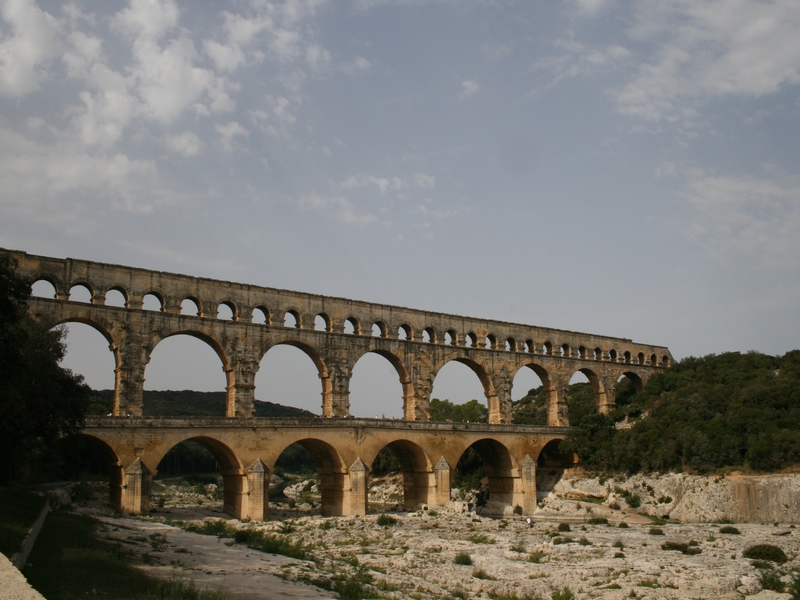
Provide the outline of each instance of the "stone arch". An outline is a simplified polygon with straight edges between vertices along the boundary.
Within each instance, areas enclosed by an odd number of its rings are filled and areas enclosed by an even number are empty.
[[[301,322],[301,317],[300,313],[296,309],[290,308],[284,312],[284,320],[282,324],[285,327],[301,329]],[[286,324],[290,316],[294,321],[294,325]]]
[[[488,481],[489,497],[489,503],[486,508],[486,514],[502,514],[511,510],[514,497],[514,476],[515,464],[507,447],[497,440],[490,438],[483,438],[473,443],[465,449],[458,458],[456,465],[471,447],[482,460]]]
[[[161,462],[171,449],[186,441],[196,442],[203,446],[213,455],[219,466],[224,483],[223,498],[223,511],[232,516],[240,518],[246,516],[242,513],[247,511],[247,507],[242,505],[246,502],[246,497],[249,491],[245,480],[244,467],[233,449],[223,442],[213,437],[200,435],[193,435],[189,429],[183,434],[169,439],[169,444],[165,444],[156,451],[151,458],[154,476]]]
[[[334,416],[333,407],[333,388],[329,369],[317,348],[301,341],[292,338],[288,336],[278,336],[270,343],[260,348],[256,356],[257,363],[260,365],[265,356],[270,349],[282,345],[292,346],[300,350],[309,357],[316,368],[322,385],[321,394],[322,400],[321,404],[323,416],[328,417]]]
[[[123,511],[122,500],[122,494],[124,485],[122,464],[119,456],[114,448],[106,441],[100,437],[84,432],[59,441],[63,443],[67,441],[85,447],[93,462],[99,461],[105,464],[109,480],[109,494],[111,506],[119,511]],[[77,452],[81,452],[80,447]]]
[[[39,296],[33,295],[33,286],[40,282],[44,282],[53,287],[53,295],[48,298],[58,298],[59,296],[64,294],[64,283],[48,274],[38,274],[30,279],[31,293],[33,297],[48,297],[46,296]]]
[[[455,362],[466,365],[476,374],[483,388],[487,403],[489,415],[498,415],[502,414],[500,402],[495,392],[494,386],[490,377],[483,365],[471,359],[464,357],[455,357],[445,361],[435,369],[432,379],[431,384],[435,384],[435,378],[445,365],[450,362]]]
[[[515,352],[517,351],[517,344],[516,339],[512,337],[508,337],[505,342],[505,349],[506,351]]]
[[[617,350],[613,348],[609,350],[608,357],[609,357],[609,361],[613,362],[617,362],[618,358]]]
[[[227,300],[219,303],[215,317],[219,319],[223,320],[238,321],[238,314],[236,305],[231,301]],[[222,311],[223,307],[227,307],[230,311],[231,315],[229,319],[224,317],[220,316],[220,312]]]
[[[453,329],[448,329],[444,335],[444,345],[450,345],[454,346],[458,345],[458,337],[457,332]]]
[[[623,359],[626,364],[630,364],[632,361],[631,351],[627,350],[623,353]]]
[[[267,326],[271,325],[271,315],[269,310],[264,305],[260,305],[253,308],[251,316],[251,322],[257,324],[261,324]],[[258,322],[263,318],[263,323]],[[260,311],[261,316],[257,315]]]
[[[539,378],[545,391],[547,400],[548,420],[548,425],[559,424],[560,422],[561,403],[559,402],[558,393],[554,382],[549,373],[543,366],[533,362],[525,362],[514,374],[514,378],[521,369],[528,368],[532,370]]]
[[[528,353],[534,353],[535,351],[535,344],[533,340],[529,339],[525,341],[523,348],[523,352]]]
[[[477,347],[477,336],[475,332],[471,331],[465,335],[465,346],[474,348]]]
[[[359,319],[354,316],[350,316],[344,321],[343,328],[343,333],[351,335],[361,335],[361,327]],[[352,329],[352,331],[348,331],[348,324]]]
[[[484,339],[484,347],[487,349],[497,349],[497,340],[495,335],[489,332]]]
[[[415,443],[408,440],[395,440],[385,445],[369,459],[370,470],[375,459],[383,448],[390,449],[399,462],[403,478],[403,505],[406,510],[414,510],[423,504],[433,504],[434,500],[430,484],[430,475],[433,470],[429,458],[421,447]]]
[[[107,290],[104,296],[104,305],[109,306],[115,306],[108,303],[108,297],[109,293],[114,292],[118,292],[122,296],[123,300],[123,307],[128,308],[129,299],[129,295],[126,289],[121,286],[113,286]]]
[[[594,354],[594,360],[599,361],[607,359],[604,355],[603,351],[600,347],[596,347],[593,352]]]
[[[571,348],[569,344],[565,343],[561,345],[560,350],[560,355],[566,357],[570,357],[571,355]]]
[[[550,493],[561,479],[565,470],[574,467],[581,461],[577,455],[569,453],[562,453],[559,447],[563,439],[557,438],[549,441],[542,447],[537,457],[536,484],[537,496],[543,497]]]
[[[314,330],[319,331],[332,332],[332,322],[330,317],[326,312],[321,312],[315,315],[314,324]]]
[[[422,342],[429,343],[433,344],[437,343],[437,333],[435,329],[431,326],[430,326],[423,329],[422,338]]]
[[[202,316],[201,304],[198,298],[194,296],[187,296],[181,300],[180,309],[180,314],[186,316]]]
[[[330,443],[314,438],[301,438],[283,447],[275,456],[270,468],[274,469],[274,465],[282,453],[293,443],[299,444],[311,454],[315,461],[320,479],[319,487],[321,495],[322,514],[326,516],[343,515],[347,508],[345,494],[345,476],[348,469],[340,454]]]
[[[193,320],[184,324],[180,324],[155,332],[142,351],[142,381],[145,381],[146,368],[150,361],[153,352],[159,343],[165,339],[179,335],[185,335],[196,338],[210,346],[212,350],[216,353],[222,364],[222,369],[225,375],[227,400],[226,401],[226,417],[236,417],[235,396],[235,378],[230,358],[222,343],[204,330],[202,325]]]
[[[403,323],[398,328],[398,339],[404,339],[407,341],[414,341],[413,331],[412,327],[408,324]]]
[[[549,340],[544,342],[541,346],[541,353],[544,355],[552,355],[553,351],[553,348],[552,344]]]
[[[165,302],[165,296],[162,291],[154,290],[149,290],[143,294],[142,299],[142,310],[155,310],[153,309],[145,309],[144,304],[146,303],[147,297],[151,297],[158,301],[160,306],[156,312],[165,312],[166,305]]]
[[[589,368],[580,368],[573,371],[569,374],[570,382],[575,373],[582,373],[588,380],[591,385],[594,392],[596,411],[605,415],[613,410],[614,406],[613,398],[609,398],[604,382],[601,377],[599,377],[595,371]],[[569,419],[573,422],[571,418]]]
[[[371,330],[371,335],[374,337],[379,337],[384,338],[388,337],[388,330],[387,326],[385,322],[381,320],[378,320],[373,323]]]
[[[621,373],[621,376],[627,377],[633,385],[637,393],[642,391],[644,384],[644,380],[636,373],[632,371],[625,371]],[[619,377],[616,379],[619,380]]]
[[[402,389],[403,413],[405,420],[415,420],[416,410],[416,397],[413,384],[408,367],[401,358],[388,350],[378,349],[357,352],[354,356],[353,369],[360,359],[367,354],[375,354],[384,358],[390,363],[397,373]]]
[[[69,300],[77,302],[87,302],[83,300],[73,300],[72,296],[76,289],[78,290],[83,289],[87,291],[89,295],[88,303],[94,303],[94,289],[91,284],[87,281],[83,280],[79,280],[70,284],[69,293]]]

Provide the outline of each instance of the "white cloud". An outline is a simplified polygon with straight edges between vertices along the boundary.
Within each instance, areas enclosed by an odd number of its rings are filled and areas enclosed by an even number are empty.
[[[684,230],[689,238],[700,244],[713,257],[737,264],[747,264],[753,267],[769,269],[800,266],[800,184],[781,182],[775,180],[725,176],[708,176],[698,173],[690,182],[688,189],[684,194],[689,203],[690,210]]]
[[[233,148],[232,140],[236,136],[249,136],[249,132],[236,121],[232,121],[224,125],[216,124],[215,129],[220,136],[221,144],[225,152],[231,152]]]
[[[351,176],[339,184],[339,187],[345,189],[352,189],[365,188],[371,186],[377,187],[383,196],[390,190],[398,191],[406,188],[413,187],[428,189],[435,187],[435,176],[421,173],[413,174],[411,183],[406,178],[395,177],[387,178],[361,174]]]
[[[473,80],[466,80],[462,82],[461,90],[459,96],[462,100],[473,95],[479,91],[480,87],[477,81]]]
[[[4,38],[0,44],[0,95],[16,98],[20,98],[38,89],[40,82],[47,77],[46,65],[57,56],[61,47],[60,25],[54,17],[38,8],[32,0],[6,0],[2,5],[0,12],[4,21],[10,24],[14,34]]]
[[[203,148],[204,144],[194,132],[188,130],[179,134],[167,136],[165,140],[166,146],[172,151],[187,157],[198,155]],[[227,142],[230,144],[230,137]]]
[[[698,108],[709,100],[726,96],[759,97],[774,93],[783,87],[800,83],[800,11],[794,2],[759,2],[752,0],[697,2],[690,0],[672,0],[668,2],[644,2],[636,5],[635,23],[630,32],[631,36],[643,42],[657,41],[657,48],[652,59],[642,64],[631,82],[614,93],[621,113],[652,121],[681,121],[695,118]]]
[[[367,59],[361,56],[357,56],[354,60],[346,64],[342,67],[342,71],[348,74],[353,74],[366,71],[372,66],[372,63]]]
[[[342,197],[333,197],[321,196],[315,193],[306,195],[300,196],[290,199],[293,204],[304,210],[311,211],[322,211],[331,213],[333,217],[346,223],[355,224],[367,224],[377,222],[377,216],[367,213],[359,213],[356,209],[354,205]]]
[[[557,39],[555,46],[563,52],[559,54],[546,56],[537,60],[534,65],[534,69],[547,71],[552,73],[552,79],[548,85],[552,86],[566,78],[582,76],[590,76],[618,68],[626,64],[632,56],[631,51],[623,46],[614,44],[599,48],[589,47],[575,40],[574,35],[570,33],[569,37]]]

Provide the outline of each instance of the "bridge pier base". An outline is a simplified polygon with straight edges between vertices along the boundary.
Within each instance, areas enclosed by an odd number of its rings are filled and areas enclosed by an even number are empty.
[[[124,470],[122,487],[120,497],[119,510],[125,514],[143,514],[149,512],[150,504],[150,492],[152,480],[152,473],[142,461],[137,458],[129,467]]]
[[[350,486],[349,495],[349,509],[346,516],[364,516],[367,514],[368,502],[368,470],[364,462],[358,457],[349,470],[349,482]]]
[[[436,506],[444,506],[451,498],[451,467],[443,455],[433,468],[433,472],[435,484],[434,497],[431,503]]]
[[[246,508],[243,506],[244,517],[236,517],[240,519],[249,519],[255,521],[260,521],[267,520],[269,509],[269,487],[270,471],[259,458],[247,469],[247,485]]]
[[[526,455],[520,465],[520,500],[518,504],[522,509],[523,515],[528,516],[532,516],[537,508],[536,469],[536,464],[530,456]]]

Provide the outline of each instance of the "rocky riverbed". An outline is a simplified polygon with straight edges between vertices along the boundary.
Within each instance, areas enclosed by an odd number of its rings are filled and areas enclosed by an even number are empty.
[[[138,551],[142,565],[159,574],[175,573],[233,592],[238,598],[285,598],[289,591],[267,582],[269,576],[301,585],[292,597],[336,597],[329,589],[334,581],[359,580],[369,593],[364,597],[406,599],[450,598],[549,599],[568,590],[576,598],[791,598],[763,588],[788,584],[800,566],[800,531],[787,521],[768,523],[736,523],[733,531],[715,520],[714,505],[693,514],[705,523],[671,518],[657,521],[642,511],[670,517],[680,500],[657,488],[657,480],[601,481],[578,477],[561,481],[543,500],[531,524],[519,516],[489,517],[476,510],[470,495],[443,508],[405,512],[393,510],[398,491],[398,481],[384,480],[371,491],[371,498],[387,500],[385,504],[373,504],[371,510],[388,512],[360,517],[322,517],[318,512],[313,482],[298,480],[287,486],[295,504],[273,505],[268,523],[242,523],[222,514],[216,486],[154,485],[154,514],[140,518],[116,518],[96,500],[82,509],[104,514],[106,537],[126,541],[126,547]],[[271,560],[229,538],[211,539],[214,546],[240,550],[235,560],[199,549],[209,541],[175,526],[201,526],[205,520],[234,530],[256,530],[306,549],[306,561],[279,556]],[[782,548],[789,560],[784,564],[756,562],[743,556],[744,550],[760,543]],[[245,594],[234,572],[262,576],[265,585],[251,585]],[[677,489],[675,480],[662,484]],[[707,486],[720,486],[712,477]],[[683,481],[684,491],[694,487]],[[695,496],[694,506],[704,506]]]

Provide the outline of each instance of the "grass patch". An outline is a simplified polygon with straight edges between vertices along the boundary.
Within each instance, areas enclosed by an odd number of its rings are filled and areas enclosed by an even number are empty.
[[[481,569],[475,569],[472,574],[473,578],[484,580],[496,580],[496,577],[493,577],[487,574],[485,570]]]
[[[221,538],[234,538],[237,532],[236,528],[227,524],[223,519],[215,519],[213,520],[204,520],[200,525],[193,523],[173,523],[176,525],[188,531],[204,535],[215,535]]]
[[[568,587],[565,587],[561,590],[554,590],[551,596],[552,600],[572,600],[574,597],[574,595]]]
[[[277,554],[303,560],[307,558],[308,553],[306,547],[301,543],[295,543],[285,537],[278,536],[251,529],[244,529],[235,532],[234,541],[245,544],[249,547],[266,553]]]
[[[771,569],[769,570],[762,570],[759,574],[759,581],[763,589],[781,593],[785,591],[786,587],[785,583],[781,579],[780,575]]]
[[[563,523],[559,523],[557,530],[559,532],[570,532],[571,530],[570,526],[568,523],[562,522]]]
[[[539,551],[533,551],[528,556],[528,562],[537,564],[541,563],[543,558],[547,556],[545,552]]]
[[[468,553],[464,552],[460,552],[455,555],[454,559],[454,563],[458,565],[468,566],[472,565],[472,561],[471,557]]]
[[[788,558],[782,549],[776,546],[768,544],[761,544],[759,545],[751,546],[744,551],[743,556],[746,558],[757,560],[770,561],[780,564],[787,562]]]
[[[668,551],[678,551],[688,555],[696,555],[701,553],[701,549],[698,546],[697,542],[692,541],[687,543],[679,542],[669,541],[662,544],[661,549]]]
[[[95,594],[121,600],[223,600],[228,596],[218,591],[197,589],[193,583],[177,579],[166,581],[153,580],[130,564],[130,553],[122,551],[119,547],[96,539],[94,533],[97,522],[89,516],[60,511],[48,516],[29,560],[30,566],[25,568],[24,573],[31,585],[49,600],[68,600]]]
[[[619,523],[618,528],[625,529],[629,528],[629,526],[625,521]]]
[[[588,520],[588,524],[595,525],[607,525],[608,523],[608,519],[604,517],[593,517]]]
[[[397,519],[387,514],[383,513],[378,517],[376,522],[378,526],[385,527],[392,526],[397,523]]]
[[[475,544],[495,544],[495,539],[488,535],[483,533],[473,533],[468,536],[467,540]]]
[[[649,535],[663,536],[665,535],[663,529],[656,527],[651,527],[649,530]]]

